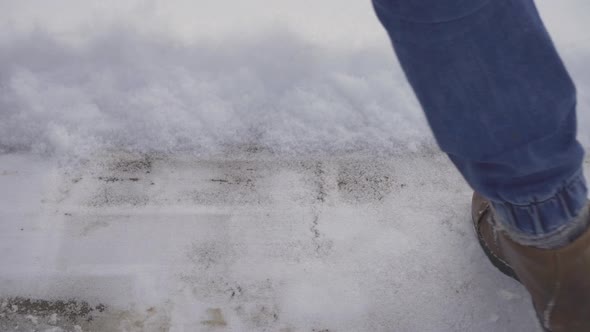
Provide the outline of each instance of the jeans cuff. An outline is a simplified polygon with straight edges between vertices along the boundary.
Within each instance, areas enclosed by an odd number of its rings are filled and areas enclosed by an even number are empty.
[[[506,202],[492,202],[496,217],[506,231],[522,235],[533,236],[547,235],[569,223],[574,221],[580,212],[588,204],[586,180],[581,169],[576,175],[567,182],[554,196],[542,201],[537,201],[533,199],[533,203],[526,205],[517,205]]]

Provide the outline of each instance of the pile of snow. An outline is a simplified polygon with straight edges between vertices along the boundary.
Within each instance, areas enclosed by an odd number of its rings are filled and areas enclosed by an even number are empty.
[[[0,3],[0,151],[81,154],[112,148],[143,152],[184,152],[204,156],[236,150],[255,151],[265,150],[280,155],[319,153],[339,154],[354,151],[385,153],[414,151],[433,142],[424,117],[395,59],[386,36],[373,14],[370,2],[344,1],[309,2],[259,0],[246,4],[235,3],[232,11],[226,10],[228,4],[211,4],[204,1],[110,1],[90,6],[71,0],[43,3],[30,0]],[[575,13],[589,4],[580,0],[562,5],[540,0],[542,11],[580,90],[580,128],[590,128],[590,73],[585,56],[590,48],[589,38],[573,32],[586,31],[589,24]],[[590,137],[581,129],[583,144],[590,145]]]
[[[244,40],[236,37],[221,41],[201,42],[188,46],[165,40],[149,41],[128,30],[113,29],[81,48],[69,47],[42,33],[36,33],[24,39],[12,42],[0,59],[2,94],[0,101],[0,141],[5,149],[33,149],[40,152],[63,151],[82,152],[100,147],[114,147],[142,151],[194,151],[204,154],[222,150],[228,146],[245,146],[277,152],[340,151],[373,148],[389,150],[393,147],[424,142],[426,129],[423,117],[400,72],[393,70],[391,50],[371,49],[338,51],[311,44],[286,31],[274,31]]]

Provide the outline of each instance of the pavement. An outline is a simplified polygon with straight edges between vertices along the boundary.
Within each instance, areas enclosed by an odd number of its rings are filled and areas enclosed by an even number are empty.
[[[111,152],[78,161],[23,154],[0,155],[0,331],[278,331],[282,332],[403,331],[538,331],[528,295],[519,284],[495,271],[478,247],[469,218],[471,191],[444,155],[432,151],[388,157],[355,156],[282,159],[256,153],[244,158],[227,157],[207,160],[181,155],[151,155]]]

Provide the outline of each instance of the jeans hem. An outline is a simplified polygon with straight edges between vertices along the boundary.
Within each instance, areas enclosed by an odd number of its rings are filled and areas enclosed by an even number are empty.
[[[553,196],[540,202],[533,200],[532,204],[524,205],[518,205],[507,202],[491,201],[497,219],[508,232],[528,236],[540,236],[547,235],[561,228],[565,225],[575,220],[582,210],[588,203],[586,182],[582,170],[580,170]]]

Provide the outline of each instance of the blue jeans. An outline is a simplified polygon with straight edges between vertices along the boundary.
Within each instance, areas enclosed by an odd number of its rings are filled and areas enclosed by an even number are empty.
[[[472,188],[490,200],[498,218],[508,230],[531,236],[546,235],[558,230],[576,217],[587,203],[587,189],[582,169],[584,150],[576,138],[576,94],[575,87],[550,38],[532,0],[372,0],[377,15],[389,35],[400,63],[424,111],[440,147],[445,151]]]

